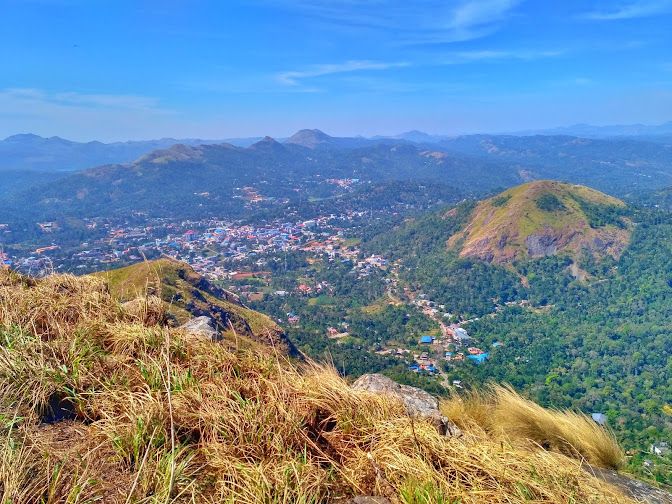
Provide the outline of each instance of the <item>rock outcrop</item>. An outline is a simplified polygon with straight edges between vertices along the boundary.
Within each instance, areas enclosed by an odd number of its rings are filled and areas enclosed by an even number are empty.
[[[222,339],[220,333],[215,328],[212,319],[206,316],[200,316],[191,319],[180,327],[190,333],[206,339],[210,339],[212,341],[218,341]]]
[[[440,433],[450,436],[458,436],[462,434],[459,428],[440,413],[438,400],[427,392],[415,387],[400,384],[381,374],[364,374],[351,385],[356,390],[361,390],[378,394],[390,395],[399,399],[405,406],[409,415],[420,418],[429,419],[436,426]]]
[[[151,261],[146,261],[122,268],[96,274],[107,280],[112,296],[122,302],[135,302],[139,294],[146,293],[145,298],[156,300],[164,305],[161,313],[166,313],[174,319],[174,326],[189,323],[194,319],[207,318],[218,338],[229,332],[273,348],[284,354],[299,356],[299,352],[282,329],[269,317],[246,306],[238,296],[210,282],[187,264],[167,257]],[[143,301],[135,311],[141,313],[147,303]]]

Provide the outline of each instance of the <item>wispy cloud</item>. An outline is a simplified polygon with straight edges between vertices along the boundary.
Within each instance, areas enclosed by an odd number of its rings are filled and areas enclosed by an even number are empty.
[[[548,80],[544,83],[551,88],[560,88],[565,89],[570,88],[574,88],[578,89],[583,88],[589,88],[594,86],[598,83],[595,80],[589,77],[581,76],[567,76],[565,77],[556,79]]]
[[[288,71],[277,74],[277,81],[288,86],[298,86],[302,84],[304,80],[330,75],[356,72],[361,71],[377,71],[404,67],[410,64],[403,62],[381,62],[366,60],[354,60],[341,63],[337,63],[316,65],[300,71]]]
[[[475,51],[462,51],[449,54],[444,61],[444,64],[456,64],[474,62],[480,62],[502,60],[533,60],[556,57],[563,55],[567,51],[561,50],[479,50]]]
[[[158,111],[158,102],[156,98],[133,95],[93,94],[74,92],[59,92],[51,93],[43,90],[31,88],[8,88],[0,91],[0,95],[4,100],[22,101],[26,104],[35,103],[48,103],[53,105],[66,107],[70,106],[115,109],[138,110],[151,110]]]
[[[381,71],[412,66],[417,67],[430,66],[453,65],[502,60],[533,60],[560,56],[566,52],[562,50],[480,50],[476,51],[463,51],[450,53],[438,59],[434,58],[423,62],[384,62],[368,60],[353,60],[340,63],[336,63],[315,65],[302,70],[292,71],[287,71],[276,74],[275,80],[288,88],[303,92],[318,92],[322,90],[310,85],[311,79],[338,74],[347,74],[371,71]],[[391,84],[394,88],[406,89],[408,85]],[[357,78],[348,78],[348,82],[357,82]]]
[[[342,0],[338,1],[328,0],[259,0],[264,2],[282,6],[310,17],[342,27],[359,28],[394,32],[394,42],[411,44],[436,43],[444,43],[469,40],[481,37],[495,30],[510,17],[513,11],[523,0],[413,0]]]
[[[602,20],[619,20],[646,17],[672,12],[672,0],[637,0],[619,4],[621,5],[609,10],[601,10],[584,13],[581,17],[585,19]]]
[[[481,0],[479,1],[467,1],[458,6],[452,13],[451,20],[451,28],[458,30],[467,30],[475,27],[479,27],[501,21],[509,15],[511,10],[519,4],[522,0]]]

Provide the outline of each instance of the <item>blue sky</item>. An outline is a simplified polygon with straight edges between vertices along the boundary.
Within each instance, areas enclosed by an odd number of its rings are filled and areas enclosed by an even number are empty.
[[[284,136],[304,127],[316,127],[335,135],[393,134],[412,129],[444,134],[509,131],[574,124],[661,123],[672,119],[672,0],[336,0],[170,0],[156,1],[0,0],[0,137],[24,131],[82,140],[146,139],[166,136],[212,138],[265,135]]]

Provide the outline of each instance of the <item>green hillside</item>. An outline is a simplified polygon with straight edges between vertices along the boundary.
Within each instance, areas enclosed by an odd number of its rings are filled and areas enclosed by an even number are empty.
[[[448,246],[459,248],[461,257],[472,257],[496,263],[504,263],[521,259],[566,254],[576,258],[584,249],[597,256],[619,257],[629,242],[630,224],[620,216],[625,206],[622,201],[586,187],[551,181],[535,181],[515,187],[478,204],[464,229],[448,239]]]
[[[672,369],[669,356],[672,316],[672,215],[664,210],[626,207],[622,202],[588,188],[552,182],[537,182],[523,185],[476,204],[467,202],[451,210],[427,214],[370,238],[364,244],[371,252],[382,253],[399,262],[400,288],[421,294],[457,318],[481,348],[490,348],[490,359],[482,366],[445,364],[445,370],[451,379],[460,379],[476,385],[493,381],[511,383],[516,389],[525,391],[545,406],[578,408],[583,411],[604,413],[628,451],[631,470],[663,482],[672,483],[672,456],[651,456],[650,445],[670,439],[672,432]],[[530,256],[526,240],[541,232],[556,237],[554,254]],[[620,237],[608,247],[604,235]],[[602,238],[603,247],[590,246]]]

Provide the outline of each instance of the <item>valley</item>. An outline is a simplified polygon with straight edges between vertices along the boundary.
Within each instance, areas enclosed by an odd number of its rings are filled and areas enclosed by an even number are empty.
[[[6,266],[37,275],[52,271],[88,273],[164,257],[184,262],[217,287],[237,295],[246,306],[270,316],[284,330],[291,345],[307,357],[332,363],[345,377],[380,371],[400,382],[419,386],[438,394],[472,390],[492,380],[510,383],[547,405],[577,407],[589,414],[604,415],[629,451],[632,471],[666,482],[670,461],[647,453],[647,447],[663,441],[670,432],[669,404],[672,392],[665,378],[668,328],[672,326],[664,300],[671,295],[672,267],[667,263],[671,216],[663,210],[627,206],[620,200],[582,186],[545,181],[528,182],[479,202],[452,187],[411,180],[379,183],[348,177],[296,183],[294,196],[266,198],[263,183],[234,190],[243,211],[239,218],[152,217],[140,211],[128,216],[91,217],[40,222],[25,241],[11,242],[13,223],[0,230],[10,240],[1,253]],[[649,296],[646,309],[636,307],[641,296]],[[648,396],[653,389],[663,394],[657,399]],[[638,338],[636,355],[632,350],[632,338]],[[315,198],[320,184],[328,191]]]

